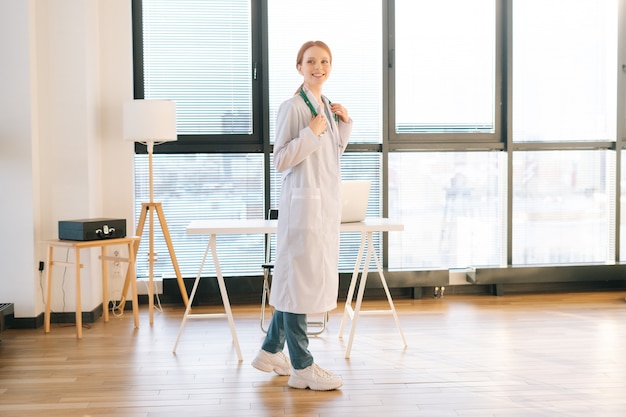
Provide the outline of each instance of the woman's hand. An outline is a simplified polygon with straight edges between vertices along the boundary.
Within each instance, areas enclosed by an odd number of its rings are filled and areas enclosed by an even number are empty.
[[[316,136],[320,136],[326,133],[327,127],[327,121],[323,114],[320,113],[312,119],[309,125],[309,126],[313,132]]]
[[[347,109],[342,105],[338,103],[332,103],[331,106],[331,111],[338,116],[339,119],[345,123],[349,123],[350,120]]]

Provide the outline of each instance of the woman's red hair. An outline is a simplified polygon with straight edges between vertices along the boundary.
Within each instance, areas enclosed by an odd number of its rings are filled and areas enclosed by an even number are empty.
[[[325,50],[329,55],[331,65],[332,63],[332,54],[327,44],[322,41],[308,41],[303,44],[298,52],[297,56],[296,67],[302,64],[304,54],[310,47],[317,46]]]

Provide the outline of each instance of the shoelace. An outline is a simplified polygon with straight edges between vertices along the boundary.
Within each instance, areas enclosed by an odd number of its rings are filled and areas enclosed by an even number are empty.
[[[273,357],[271,360],[278,362],[285,363],[289,363],[289,361],[284,353],[280,351],[274,354],[273,353]]]
[[[316,364],[313,364],[312,367],[313,372],[322,377],[326,379],[331,379],[335,377],[332,373],[320,367]]]

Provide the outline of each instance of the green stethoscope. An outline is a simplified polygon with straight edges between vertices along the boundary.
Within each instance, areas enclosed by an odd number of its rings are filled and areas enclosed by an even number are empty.
[[[312,104],[308,98],[302,87],[300,87],[299,93],[302,98],[309,108],[314,118],[317,116],[317,112]],[[338,117],[335,113],[334,115],[334,119],[337,124],[339,122]],[[333,104],[330,102],[331,101],[326,98],[328,100],[329,104]]]

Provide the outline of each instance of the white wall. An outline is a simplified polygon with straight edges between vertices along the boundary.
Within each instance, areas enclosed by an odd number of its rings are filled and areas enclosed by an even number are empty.
[[[43,312],[42,278],[37,270],[38,261],[45,260],[45,245],[41,244],[42,239],[57,238],[58,220],[97,217],[127,218],[128,234],[133,234],[133,163],[132,144],[122,141],[122,103],[132,97],[131,0],[0,0],[0,92],[0,217],[3,230],[0,237],[0,302],[14,302],[16,317],[36,317]],[[82,309],[89,312],[101,303],[101,282],[96,252],[82,253]],[[74,275],[71,269],[54,268],[53,311],[75,311]]]

